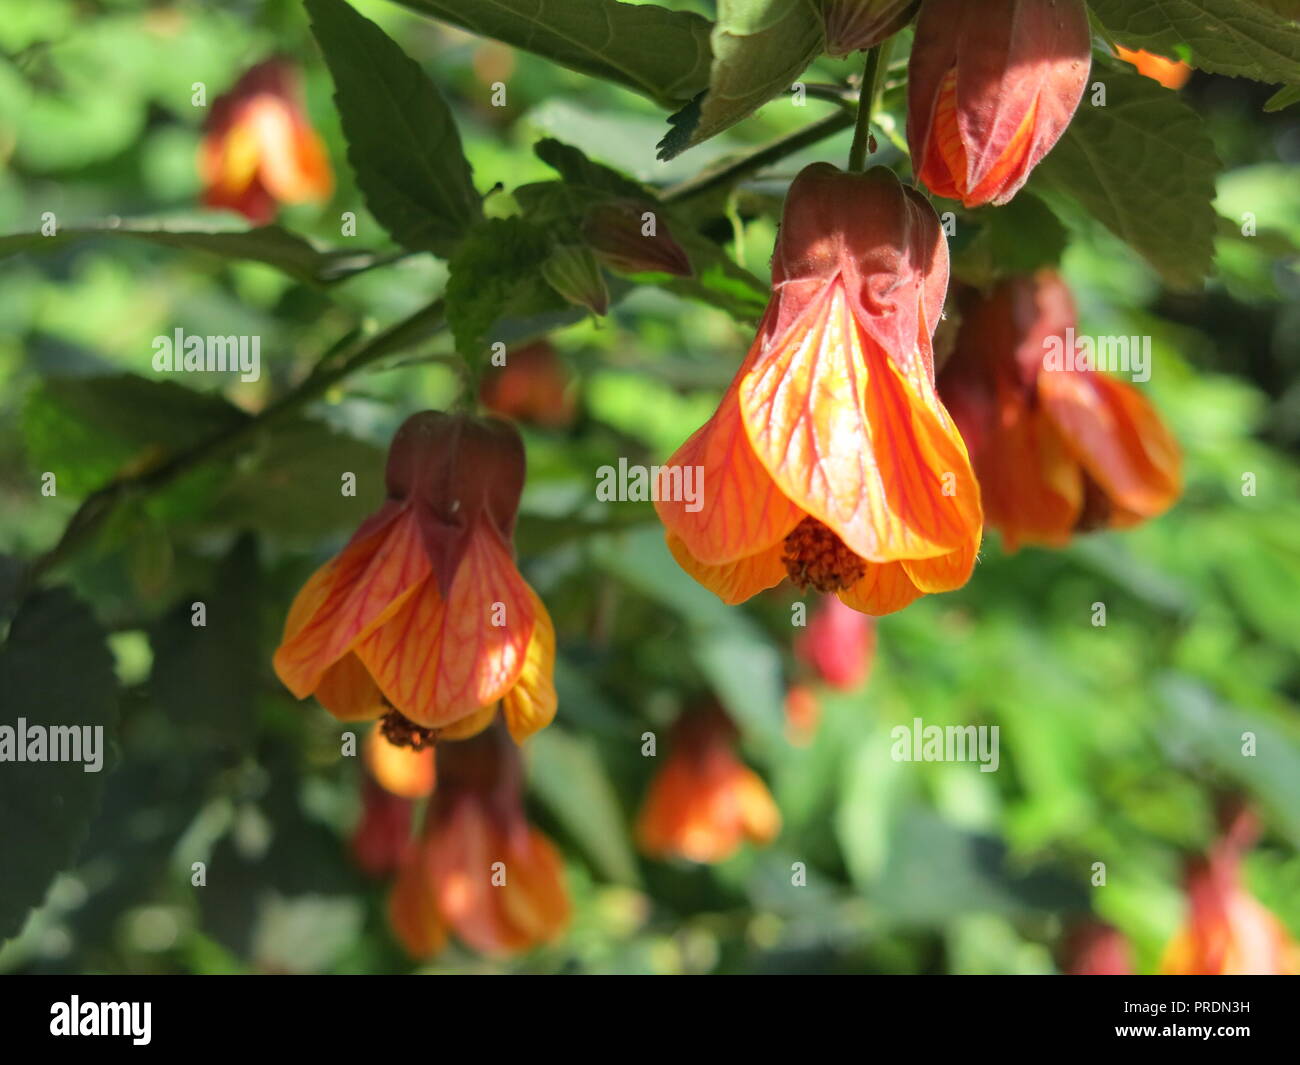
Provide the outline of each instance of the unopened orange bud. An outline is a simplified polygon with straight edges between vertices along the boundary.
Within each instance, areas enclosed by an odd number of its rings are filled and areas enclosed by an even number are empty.
[[[938,196],[961,201],[966,207],[1008,203],[1064,132],[1082,98],[1089,70],[1091,43],[1087,11],[1083,0],[922,0],[909,66],[908,87],[908,137],[914,167],[919,179]]]

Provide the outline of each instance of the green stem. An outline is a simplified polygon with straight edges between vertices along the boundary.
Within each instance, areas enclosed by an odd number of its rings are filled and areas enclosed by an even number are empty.
[[[861,86],[854,137],[850,151],[848,166],[848,171],[862,171],[865,167],[867,158],[870,153],[870,128],[872,115],[887,68],[892,39],[888,39],[869,50]]]
[[[691,199],[717,188],[731,184],[744,175],[761,169],[814,144],[831,135],[849,127],[852,123],[852,114],[847,111],[837,111],[794,133],[780,138],[720,166],[706,170],[695,177],[666,191],[661,200],[665,203],[676,203]]]
[[[30,588],[39,577],[75,553],[97,533],[111,514],[124,499],[158,490],[194,468],[240,444],[273,423],[294,412],[358,370],[386,356],[424,340],[442,327],[445,309],[444,301],[439,299],[374,337],[336,365],[328,365],[342,345],[335,345],[298,386],[254,416],[228,430],[212,434],[155,467],[107,482],[84,499],[67,523],[59,540],[50,550],[33,560],[24,574],[23,589]]]

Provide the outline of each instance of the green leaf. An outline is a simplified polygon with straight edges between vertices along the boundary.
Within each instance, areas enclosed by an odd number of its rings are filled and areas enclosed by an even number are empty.
[[[352,529],[383,503],[385,455],[381,449],[340,432],[319,421],[299,417],[268,426],[253,454],[241,459],[223,487],[215,494],[208,518],[274,534],[278,543],[290,542],[311,545],[330,534]],[[344,474],[355,474],[355,494],[344,495]]]
[[[451,111],[431,80],[381,29],[341,0],[306,0],[314,31],[336,85],[335,98],[348,145],[348,157],[371,212],[400,245],[413,250],[431,250],[445,258],[481,216],[481,206]]]
[[[102,729],[96,751],[104,760],[98,772],[87,772],[90,761],[0,762],[0,941],[18,933],[29,909],[40,904],[53,876],[73,863],[84,841],[103,789],[104,773],[111,763],[110,746],[116,742],[117,684],[104,633],[87,607],[62,588],[37,592],[20,606],[0,651],[0,725],[11,738],[21,717],[27,728],[59,726]]]
[[[592,161],[579,149],[552,138],[543,138],[533,147],[537,157],[559,173],[569,185],[586,187],[608,193],[616,197],[652,198],[647,188],[613,168]]]
[[[810,0],[719,0],[717,21],[711,35],[713,59],[707,92],[669,119],[672,128],[660,143],[659,158],[667,160],[734,125],[770,100],[786,91],[813,59],[824,50],[825,40],[822,17]]]
[[[1247,77],[1266,82],[1300,82],[1300,26],[1292,0],[1089,0],[1092,9],[1118,44],[1131,48],[1141,48],[1167,56],[1176,56],[1180,48],[1188,50],[1193,65],[1208,72]]]
[[[255,706],[260,680],[261,645],[258,635],[258,562],[255,542],[251,536],[242,537],[217,568],[211,591],[187,597],[155,625],[150,637],[153,650],[151,693],[189,742],[201,749],[218,746],[239,751],[249,747],[254,736]],[[204,607],[204,625],[194,625],[193,605],[200,601]]]
[[[129,467],[138,469],[150,466],[216,432],[231,430],[247,421],[249,416],[216,395],[196,392],[172,381],[125,374],[105,377],[51,378],[31,394],[23,411],[22,428],[32,470],[55,472],[58,491],[84,496]]]
[[[651,526],[592,541],[593,557],[599,566],[648,598],[683,618],[689,629],[685,643],[693,660],[724,706],[749,737],[768,744],[782,744],[784,688],[781,658],[777,648],[745,613],[728,606],[682,571],[668,551],[660,527]]]
[[[125,237],[167,247],[197,251],[227,259],[260,262],[306,283],[321,284],[336,282],[375,265],[380,260],[371,252],[320,251],[302,237],[274,225],[243,231],[169,229],[142,222],[129,222],[113,226],[61,228],[53,237],[37,233],[22,233],[0,237],[0,258],[18,254],[51,251],[67,243],[83,239]]]
[[[669,10],[652,4],[631,5],[610,0],[565,0],[564,4],[542,0],[395,0],[406,8],[537,54],[576,71],[624,85],[668,107],[690,99],[708,84],[710,63],[709,22],[697,14]]]
[[[1175,755],[1187,751],[1259,798],[1293,843],[1300,846],[1300,740],[1294,728],[1285,729],[1258,714],[1249,714],[1222,702],[1201,683],[1188,676],[1172,674],[1160,679],[1159,688],[1169,719],[1160,734],[1167,737]],[[1246,754],[1246,734],[1254,736],[1254,754]]]
[[[638,884],[636,862],[629,843],[625,817],[620,807],[616,791],[598,751],[592,742],[552,727],[537,734],[525,745],[529,786],[588,855],[601,874],[611,880],[628,885]]]
[[[545,282],[540,269],[554,247],[544,229],[520,217],[486,220],[471,232],[449,262],[450,274],[446,289],[447,317],[459,351],[471,358],[483,358],[484,339],[494,324],[507,316],[526,317],[566,309],[569,305]]]
[[[999,837],[967,831],[947,822],[928,811],[916,807],[900,818],[895,825],[886,865],[873,898],[892,919],[908,923],[943,923],[962,914],[985,912],[1009,914],[1084,912],[1088,909],[1088,898],[1082,880],[1073,880],[1050,868],[1023,872],[1010,868],[1006,846]]]
[[[1008,274],[1031,273],[1043,267],[1058,265],[1068,242],[1067,230],[1049,207],[1038,197],[1022,192],[1004,207],[986,212],[988,221],[987,235],[990,254],[995,265]]]
[[[1300,101],[1300,85],[1289,85],[1281,89],[1270,98],[1264,105],[1264,111],[1271,113],[1281,111]]]
[[[1196,288],[1211,271],[1215,230],[1214,185],[1220,164],[1200,116],[1175,94],[1136,73],[1114,70],[1104,73],[1107,96],[1106,106],[1094,106],[1086,98],[1065,134],[1036,170],[1038,186],[1074,197],[1088,211],[1144,256],[1172,287]]]

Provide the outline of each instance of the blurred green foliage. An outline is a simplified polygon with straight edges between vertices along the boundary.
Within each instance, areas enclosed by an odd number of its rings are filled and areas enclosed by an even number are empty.
[[[1300,936],[1300,277],[1300,129],[1293,108],[1265,114],[1268,85],[1199,74],[1184,92],[1218,154],[1216,274],[1201,290],[1174,291],[1129,247],[1059,194],[1066,158],[980,236],[966,262],[1026,268],[1058,257],[1081,306],[1081,332],[1153,336],[1151,395],[1186,451],[1187,490],[1173,512],[1133,532],[1085,537],[1066,550],[1004,553],[990,533],[971,584],[882,620],[875,673],[860,693],[820,693],[824,721],[807,748],[784,739],[781,702],[794,664],[788,587],[729,609],[676,568],[650,504],[598,505],[593,471],[616,457],[660,462],[708,416],[744,352],[763,295],[730,261],[764,281],[783,187],[806,161],[847,157],[847,130],[726,188],[675,206],[697,263],[718,257],[694,289],[624,284],[607,319],[562,314],[552,339],[578,379],[582,415],[570,430],[525,430],[530,470],[517,542],[523,571],[549,606],[559,631],[559,719],[527,747],[533,815],[565,851],[576,919],[563,941],[513,963],[488,963],[453,947],[433,970],[1055,972],[1061,934],[1090,910],[1126,932],[1148,971],[1181,918],[1180,861],[1212,840],[1214,794],[1240,790],[1260,807],[1268,832],[1246,868],[1252,891]],[[320,401],[153,493],[124,498],[100,536],[57,569],[99,620],[79,618],[42,688],[30,662],[1,661],[5,701],[102,703],[92,627],[104,627],[121,689],[112,768],[94,819],[42,839],[5,835],[3,861],[42,875],[65,868],[21,933],[0,951],[0,969],[31,971],[404,971],[410,968],[385,925],[383,890],[353,869],[344,843],[357,814],[358,765],[339,756],[338,725],[314,703],[298,705],[276,682],[269,663],[288,602],[382,496],[382,451],[411,411],[449,405],[460,386],[448,333],[328,391]],[[312,121],[326,140],[338,184],[331,204],[285,208],[279,224],[322,247],[360,256],[348,265],[297,247],[288,273],[266,255],[98,234],[37,253],[15,241],[0,270],[0,553],[25,561],[52,547],[81,499],[121,470],[241,423],[292,386],[350,329],[395,323],[445,290],[446,262],[399,252],[359,193],[323,62],[300,4],[27,0],[0,21],[0,232],[31,234],[52,211],[62,230],[165,219],[171,228],[244,230],[242,220],[199,211],[196,155],[205,111],[190,104],[194,82],[217,95],[258,59],[283,53],[301,64]],[[377,0],[358,4],[432,80],[451,107],[478,190],[492,219],[512,212],[517,188],[558,177],[533,146],[548,136],[635,180],[668,190],[714,163],[833,114],[835,103],[781,101],[665,163],[654,160],[666,113],[654,100]],[[777,843],[710,869],[640,860],[628,829],[654,764],[640,756],[640,735],[711,692],[742,726],[744,755],[768,779],[786,822]],[[161,382],[150,372],[151,340],[181,326],[189,333],[260,334],[265,372],[256,383],[197,373]],[[892,761],[888,731],[919,716],[929,724],[1000,725],[1001,769]],[[4,825],[29,819],[7,766],[0,768]],[[841,85],[858,64],[820,58],[803,80]],[[196,597],[219,619],[199,637],[183,621]],[[1152,143],[1143,158],[1155,170],[1185,165]],[[901,96],[891,85],[884,120],[902,124]],[[356,472],[358,496],[339,497],[339,475]],[[208,862],[208,886],[190,887],[192,862]],[[357,213],[356,238],[340,236],[341,212]],[[1258,736],[1258,756],[1240,756],[1243,731]],[[790,887],[794,862],[807,863],[807,887]],[[58,495],[41,494],[43,472],[58,471]],[[496,81],[509,85],[505,108],[488,103]],[[0,570],[0,602],[15,583],[11,564]],[[1089,886],[1096,861],[1107,865],[1106,887]],[[1258,237],[1240,235],[1245,214],[1258,218]],[[663,5],[708,16],[710,3]],[[888,142],[880,158],[907,167]],[[1191,264],[1176,250],[1165,273]]]

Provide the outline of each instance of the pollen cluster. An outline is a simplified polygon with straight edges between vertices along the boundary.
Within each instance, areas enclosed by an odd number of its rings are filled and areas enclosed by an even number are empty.
[[[803,589],[811,587],[822,593],[834,592],[850,587],[865,574],[865,562],[845,545],[841,539],[827,526],[811,517],[806,517],[784,539],[782,560],[792,581]]]
[[[435,745],[440,730],[419,726],[394,709],[387,713],[381,720],[380,725],[383,735],[394,747],[408,747],[416,751],[420,751]]]

